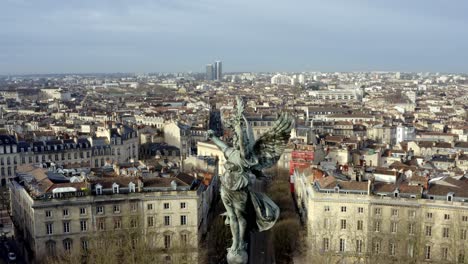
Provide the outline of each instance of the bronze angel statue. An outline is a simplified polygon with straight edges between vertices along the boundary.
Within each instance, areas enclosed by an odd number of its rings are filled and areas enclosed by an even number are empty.
[[[290,137],[290,133],[294,123],[293,118],[284,112],[279,118],[271,129],[255,140],[252,128],[244,115],[244,104],[241,98],[237,97],[237,110],[229,125],[234,131],[232,146],[230,146],[215,136],[213,131],[208,131],[208,136],[224,154],[226,161],[224,165],[225,171],[221,178],[221,197],[226,210],[226,222],[230,227],[232,235],[232,245],[228,250],[227,260],[229,264],[248,263],[246,236],[247,232],[269,230],[275,223],[279,216],[279,208],[271,199],[264,194],[252,190],[251,186],[255,177],[263,177],[262,170],[272,166],[278,161]]]

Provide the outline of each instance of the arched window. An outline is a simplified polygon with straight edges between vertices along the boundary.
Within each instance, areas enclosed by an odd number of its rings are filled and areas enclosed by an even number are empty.
[[[452,202],[453,200],[454,194],[455,193],[451,192],[447,194],[447,200],[448,202]]]
[[[46,244],[46,250],[48,255],[55,256],[56,254],[56,242],[52,240],[48,240],[50,241],[46,241],[45,246]]]

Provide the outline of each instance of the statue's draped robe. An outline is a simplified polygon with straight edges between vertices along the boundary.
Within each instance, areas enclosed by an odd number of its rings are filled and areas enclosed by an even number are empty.
[[[224,152],[227,161],[225,165],[226,170],[223,176],[220,178],[222,186],[221,190],[221,194],[226,205],[232,207],[241,212],[246,216],[248,208],[252,208],[255,213],[255,223],[248,223],[249,226],[256,231],[262,231],[270,229],[275,223],[279,217],[279,208],[270,198],[263,194],[253,191],[249,187],[252,174],[249,168],[251,165],[255,164],[255,161],[248,161],[243,158],[239,150],[229,147]],[[247,221],[252,221],[253,217],[245,217]]]

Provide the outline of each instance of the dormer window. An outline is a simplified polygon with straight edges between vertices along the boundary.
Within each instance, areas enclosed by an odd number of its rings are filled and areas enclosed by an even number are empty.
[[[130,194],[131,192],[135,192],[135,184],[132,182],[130,182],[128,186],[128,187]]]
[[[96,195],[102,195],[102,186],[103,185],[97,184],[95,188],[96,191]]]
[[[334,189],[334,191],[338,193],[340,191],[340,187],[338,186],[337,185]]]
[[[394,192],[394,198],[398,198],[399,196],[399,191],[397,188]]]
[[[453,200],[454,193],[452,192],[451,192],[447,194],[447,200],[448,202],[452,202]]]
[[[119,192],[119,185],[117,183],[113,183],[112,187],[113,191],[114,194],[118,194]]]

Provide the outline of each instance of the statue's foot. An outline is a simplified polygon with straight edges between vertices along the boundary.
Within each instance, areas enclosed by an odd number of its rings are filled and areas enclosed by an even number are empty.
[[[244,250],[228,250],[227,259],[228,264],[247,264],[248,260],[248,256],[246,251]]]

